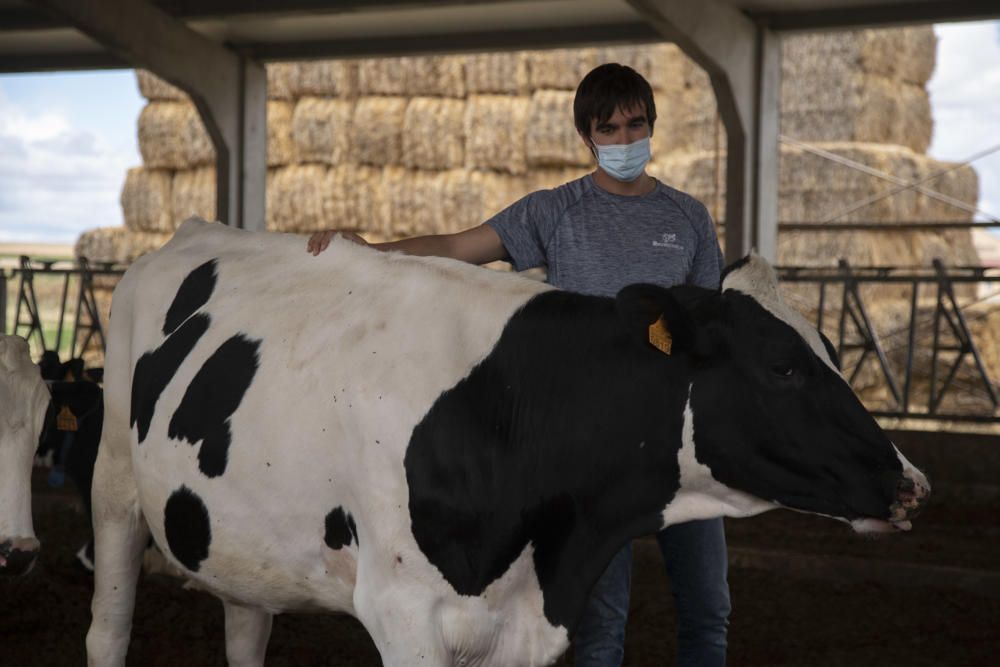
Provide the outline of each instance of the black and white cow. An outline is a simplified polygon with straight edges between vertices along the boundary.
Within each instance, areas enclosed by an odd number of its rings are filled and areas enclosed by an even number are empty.
[[[141,550],[149,532],[171,561],[224,601],[229,664],[262,664],[273,614],[288,610],[337,609],[361,619],[388,665],[523,665],[551,663],[565,650],[589,590],[614,553],[627,541],[688,519],[724,516],[743,517],[781,506],[845,520],[861,531],[903,529],[930,491],[925,477],[903,458],[849,389],[817,332],[780,300],[771,267],[752,256],[728,273],[722,290],[628,286],[615,299],[585,296],[449,260],[381,253],[338,240],[319,258],[305,258],[299,237],[248,233],[191,219],[166,246],[132,266],[114,294],[106,374],[106,419],[94,480],[96,587],[87,646],[92,665],[124,664]]]
[[[50,398],[38,367],[31,361],[27,342],[23,338],[0,334],[0,575],[17,575],[26,573],[32,567],[41,546],[34,533],[31,512],[31,477],[32,465]]]

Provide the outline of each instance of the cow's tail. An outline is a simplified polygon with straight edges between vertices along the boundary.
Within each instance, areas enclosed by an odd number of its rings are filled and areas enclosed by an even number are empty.
[[[95,465],[92,489],[92,512],[95,540],[95,587],[92,605],[92,621],[87,637],[88,664],[93,665],[124,665],[129,640],[136,585],[140,570],[142,552],[148,541],[149,531],[139,505],[130,447],[130,386],[132,362],[132,332],[135,274],[140,267],[133,266],[119,284],[113,296],[104,374],[105,408],[101,440]]]

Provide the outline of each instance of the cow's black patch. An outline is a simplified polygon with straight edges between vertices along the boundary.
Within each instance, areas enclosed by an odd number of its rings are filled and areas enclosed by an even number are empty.
[[[207,558],[211,542],[211,530],[208,510],[201,498],[184,485],[170,495],[164,508],[164,529],[168,548],[177,560],[192,572],[197,572],[202,562]]]
[[[205,314],[197,314],[188,319],[166,339],[160,347],[154,351],[143,354],[136,364],[132,382],[130,425],[134,427],[138,424],[138,442],[141,443],[146,438],[158,399],[180,366],[209,326],[210,318]]]
[[[324,542],[331,549],[338,550],[353,543],[360,544],[357,535],[356,525],[351,514],[338,506],[329,512],[325,518]]]
[[[188,274],[182,282],[167,312],[163,327],[163,333],[167,335],[174,331],[189,317],[208,301],[215,287],[217,260],[213,259],[203,264]]]
[[[239,406],[254,377],[259,364],[258,351],[261,342],[238,333],[226,341],[209,357],[192,380],[170,422],[167,437],[187,440],[190,444],[202,443],[198,455],[200,469],[207,477],[217,477],[225,471],[231,439],[229,419]]]
[[[453,388],[442,394],[414,430],[404,460],[413,533],[422,551],[460,595],[477,595],[504,573],[530,543],[534,548],[534,565],[543,591],[545,616],[551,623],[573,629],[591,587],[617,550],[633,537],[654,532],[662,525],[662,511],[679,487],[678,453],[689,369],[685,354],[663,355],[627,329],[613,299],[553,291],[535,297],[509,321],[493,351]]]
[[[799,334],[746,294],[679,287],[668,290],[643,287],[622,290],[617,301],[556,291],[537,295],[509,320],[492,352],[455,386],[441,394],[415,428],[404,459],[413,535],[423,553],[460,595],[480,595],[531,544],[547,620],[572,632],[591,588],[617,550],[633,537],[654,532],[662,525],[662,511],[677,492],[684,408],[690,399],[697,460],[726,485],[790,507],[846,518],[887,516],[902,469],[889,441],[840,376],[823,363]],[[666,320],[680,325],[670,355],[663,354],[646,343],[650,304],[662,301]]]
[[[840,359],[836,349],[827,336],[821,332],[819,332],[822,341],[826,351],[834,365],[838,370],[842,370]]]
[[[796,509],[848,519],[869,517],[887,518],[902,467],[889,440],[843,379],[829,367],[791,326],[766,312],[752,297],[731,291],[726,297],[730,304],[732,330],[727,343],[729,361],[709,364],[700,370],[691,390],[699,461],[707,465],[715,478],[727,485]],[[836,364],[836,356],[825,341]]]

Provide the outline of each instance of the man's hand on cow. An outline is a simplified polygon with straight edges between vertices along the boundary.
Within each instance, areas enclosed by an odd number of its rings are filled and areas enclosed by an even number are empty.
[[[333,238],[338,235],[344,238],[360,245],[368,245],[367,241],[357,234],[350,231],[340,231],[331,229],[314,233],[309,239],[307,245],[307,251],[316,256],[326,249]]]

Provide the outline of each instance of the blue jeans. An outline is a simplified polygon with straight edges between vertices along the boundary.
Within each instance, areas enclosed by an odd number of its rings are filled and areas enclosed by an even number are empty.
[[[668,527],[656,535],[671,581],[678,623],[678,650],[676,663],[678,667],[724,667],[726,658],[728,616],[731,610],[727,575],[727,555],[723,522],[722,518],[684,523]],[[630,543],[616,555],[593,589],[573,639],[576,667],[618,667],[623,660],[625,627],[629,604],[632,549]]]

